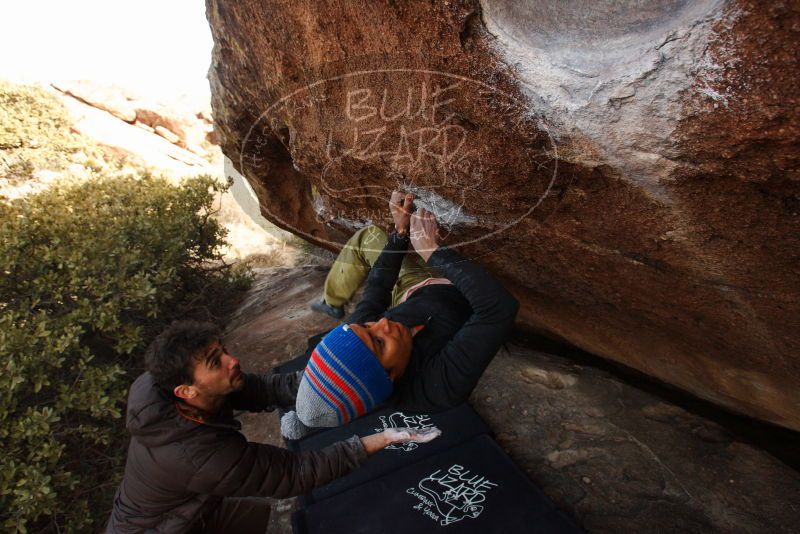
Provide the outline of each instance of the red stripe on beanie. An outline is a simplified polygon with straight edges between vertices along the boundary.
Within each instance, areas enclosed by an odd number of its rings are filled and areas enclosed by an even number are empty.
[[[315,349],[312,353],[311,359],[316,366],[353,402],[357,416],[362,416],[367,412],[363,402],[356,392],[352,388],[352,387],[335,374],[325,361],[321,358]]]
[[[345,424],[349,419],[349,415],[343,404],[337,399],[335,397],[329,390],[314,377],[312,373],[308,372],[303,375],[307,376],[312,383],[336,405],[343,417]]]

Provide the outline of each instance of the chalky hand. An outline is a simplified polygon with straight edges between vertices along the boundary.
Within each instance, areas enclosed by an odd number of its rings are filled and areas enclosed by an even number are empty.
[[[429,258],[438,247],[438,224],[436,218],[432,213],[425,209],[421,208],[411,215],[410,222],[410,240],[413,247],[423,260],[427,262]]]
[[[409,230],[410,220],[413,204],[414,197],[411,193],[404,194],[399,191],[393,191],[389,202],[390,208],[390,212],[392,216],[396,232],[401,235],[407,234]]]
[[[389,428],[384,431],[391,444],[397,444],[410,442],[421,443],[427,443],[438,437],[442,434],[441,430],[436,427],[430,427],[422,429],[417,429],[402,427],[400,428]]]

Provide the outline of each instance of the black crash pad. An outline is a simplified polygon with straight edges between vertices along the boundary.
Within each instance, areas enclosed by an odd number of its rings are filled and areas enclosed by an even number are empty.
[[[579,529],[553,506],[488,435],[484,434],[419,462],[316,503],[292,515],[295,534],[343,534],[476,533],[580,533]]]
[[[435,426],[442,430],[442,435],[431,442],[424,444],[409,443],[391,446],[374,454],[358,469],[351,473],[315,490],[303,499],[304,504],[322,500],[373,479],[404,468],[423,459],[453,447],[478,435],[490,433],[490,429],[468,404],[463,404],[452,409],[430,414],[415,412],[406,412],[389,407],[370,413],[342,426],[325,430],[291,443],[296,450],[320,449],[335,442],[349,438],[355,434],[363,437],[390,427],[401,427],[424,428],[430,426]]]

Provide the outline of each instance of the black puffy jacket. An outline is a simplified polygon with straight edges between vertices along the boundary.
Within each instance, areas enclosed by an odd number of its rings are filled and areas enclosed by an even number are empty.
[[[175,401],[158,387],[149,373],[143,373],[130,388],[127,409],[127,427],[132,435],[123,480],[115,496],[112,513],[107,525],[107,533],[167,532],[176,534],[197,531],[223,497],[265,496],[285,498],[305,493],[351,471],[367,458],[364,449],[357,436],[318,451],[294,452],[268,445],[248,442],[239,431],[241,425],[233,417],[233,410],[264,411],[293,401],[291,390],[296,391],[297,376],[293,375],[246,375],[244,390],[230,395],[222,411],[213,419],[202,423],[185,418],[176,410]]]
[[[495,354],[512,330],[519,306],[518,301],[487,271],[466,259],[452,249],[441,247],[430,256],[426,264],[451,281],[453,285],[430,285],[418,289],[404,302],[390,309],[392,293],[405,253],[415,253],[408,250],[408,241],[392,233],[383,251],[370,270],[362,299],[346,322],[357,323],[375,321],[384,316],[410,327],[424,323],[426,328],[414,336],[411,357],[404,374],[394,385],[393,404],[405,410],[434,411],[449,408],[466,401]]]

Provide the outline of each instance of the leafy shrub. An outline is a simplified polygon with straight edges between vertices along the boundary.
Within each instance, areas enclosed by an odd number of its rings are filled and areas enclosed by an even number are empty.
[[[67,110],[55,97],[39,87],[18,85],[0,81],[0,178],[5,178],[13,182],[27,179],[38,168],[60,170],[69,164],[69,155],[80,150],[92,151],[93,146],[84,139],[70,132],[71,119]]]
[[[213,319],[218,317],[214,303],[246,278],[231,273],[218,259],[225,232],[211,215],[214,193],[223,188],[210,177],[199,177],[175,187],[163,178],[100,177],[80,184],[56,187],[25,199],[10,201],[0,199],[0,455],[0,529],[11,531],[84,531],[101,528],[109,513],[114,491],[121,477],[127,438],[122,417],[127,386],[141,370],[142,348],[173,318],[190,315]]]

